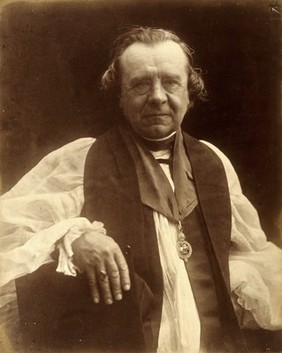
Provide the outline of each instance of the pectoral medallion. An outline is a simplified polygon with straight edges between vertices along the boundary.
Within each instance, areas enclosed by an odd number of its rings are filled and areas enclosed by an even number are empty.
[[[192,247],[190,243],[186,240],[186,237],[184,233],[183,234],[183,230],[181,222],[179,221],[178,225],[179,231],[177,238],[177,249],[179,257],[186,262],[188,261],[192,254]]]

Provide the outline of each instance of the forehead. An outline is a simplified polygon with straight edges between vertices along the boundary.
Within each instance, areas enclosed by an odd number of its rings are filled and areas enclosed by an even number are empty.
[[[120,61],[122,76],[125,76],[137,74],[144,72],[167,71],[177,74],[182,75],[187,73],[187,65],[188,61],[186,56],[180,45],[175,42],[169,40],[154,44],[136,43],[129,46],[120,57]]]

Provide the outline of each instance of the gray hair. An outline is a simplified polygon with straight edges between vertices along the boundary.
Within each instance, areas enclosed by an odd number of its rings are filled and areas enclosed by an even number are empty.
[[[201,74],[201,70],[194,67],[192,58],[193,50],[174,33],[171,31],[157,28],[137,26],[118,36],[113,43],[111,54],[111,61],[101,80],[102,88],[107,93],[111,92],[115,95],[118,95],[120,91],[121,75],[119,62],[121,56],[129,46],[137,42],[150,45],[165,41],[172,41],[176,43],[181,47],[187,58],[188,64],[188,90],[190,102],[193,103],[196,99],[205,100],[207,94]]]

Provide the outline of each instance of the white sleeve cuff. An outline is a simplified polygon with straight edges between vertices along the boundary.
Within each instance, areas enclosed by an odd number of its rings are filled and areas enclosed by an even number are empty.
[[[249,252],[231,253],[230,262],[230,272],[231,288],[237,297],[237,303],[252,316],[256,322],[261,328],[269,330],[277,330],[282,329],[282,312],[281,293],[282,289],[281,266],[281,250],[269,242],[267,247],[261,251]]]
[[[71,246],[72,242],[78,238],[81,234],[78,229],[77,227],[74,227],[66,234],[61,243],[59,243],[57,247],[58,247],[59,252],[58,265],[56,271],[63,274],[71,276],[76,276],[77,271],[81,272],[77,266],[73,263],[73,251]]]
[[[62,240],[57,246],[59,250],[59,254],[58,265],[56,271],[64,274],[70,276],[76,276],[77,272],[84,272],[76,266],[73,261],[73,255],[74,255],[72,247],[72,243],[86,231],[90,229],[106,235],[106,231],[104,227],[103,223],[95,221],[91,225],[90,221],[89,224],[76,225],[69,229],[69,230]]]

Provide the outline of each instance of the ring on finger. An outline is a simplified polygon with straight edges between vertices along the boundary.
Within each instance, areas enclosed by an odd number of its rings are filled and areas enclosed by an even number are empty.
[[[105,282],[108,278],[107,272],[104,270],[100,270],[98,275],[99,279],[101,282]]]

